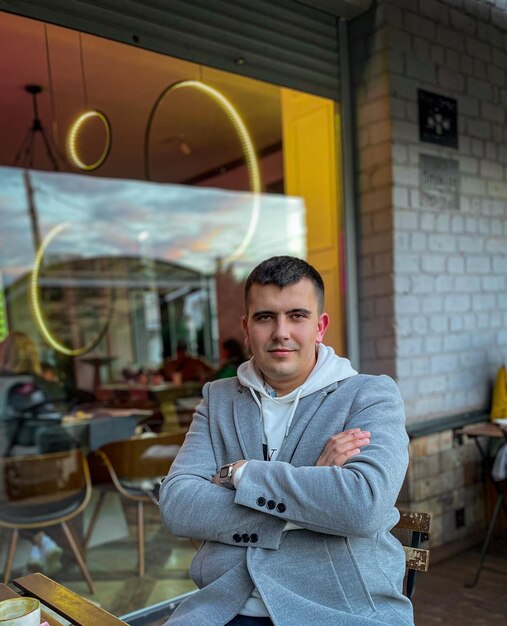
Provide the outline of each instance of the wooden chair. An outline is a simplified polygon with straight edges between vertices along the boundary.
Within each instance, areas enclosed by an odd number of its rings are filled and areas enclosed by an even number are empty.
[[[428,513],[400,511],[400,520],[394,528],[403,531],[408,531],[409,537],[408,546],[404,545],[406,561],[405,593],[411,600],[415,592],[415,577],[417,572],[427,572],[429,567],[429,561],[430,553],[429,549],[424,549],[420,547],[422,541],[426,540],[430,532],[431,518]]]
[[[162,479],[166,476],[173,461],[185,437],[186,431],[163,433],[148,437],[137,437],[108,444],[95,451],[108,471],[115,489],[126,499],[136,502],[137,506],[138,575],[143,576],[145,572],[144,531],[144,503],[151,501],[158,505],[156,489]],[[96,507],[92,516],[85,540],[85,546],[92,535],[106,491],[103,489]]]
[[[84,511],[89,502],[91,494],[91,483],[88,465],[80,449],[73,449],[68,451],[20,457],[5,457],[0,459],[0,526],[12,530],[3,579],[5,584],[9,582],[20,530],[22,529],[38,531],[56,525],[61,525],[71,549],[91,592],[94,593],[94,585],[82,553],[82,549],[67,523]]]

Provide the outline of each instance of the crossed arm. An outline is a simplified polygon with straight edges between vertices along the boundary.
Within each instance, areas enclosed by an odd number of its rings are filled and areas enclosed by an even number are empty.
[[[317,466],[342,467],[346,461],[360,453],[362,447],[370,444],[370,433],[359,428],[355,428],[343,431],[331,437],[326,444],[315,465]],[[248,462],[244,459],[235,462],[232,478],[234,480],[237,470]],[[212,476],[212,482],[218,486],[222,486],[219,480],[218,473]]]
[[[396,522],[393,518],[395,501],[402,483],[408,461],[407,442],[402,403],[396,385],[385,377],[373,384],[367,383],[357,392],[357,401],[352,405],[346,431],[335,435],[325,445],[314,467],[296,467],[284,462],[249,460],[236,491],[219,488],[210,479],[222,463],[215,458],[209,427],[206,402],[201,406],[189,432],[185,443],[161,489],[161,510],[164,521],[171,532],[178,535],[221,542],[234,545],[233,534],[254,533],[259,536],[258,547],[278,549],[287,522],[318,532],[341,535],[368,536]],[[285,512],[258,507],[259,494],[287,504]]]

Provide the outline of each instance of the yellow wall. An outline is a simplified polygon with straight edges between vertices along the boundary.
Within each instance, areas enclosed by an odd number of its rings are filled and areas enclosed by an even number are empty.
[[[340,248],[342,233],[341,154],[339,105],[330,100],[282,88],[281,100],[282,106],[285,182],[285,194],[303,197],[306,203],[307,243],[307,259],[321,274],[325,283],[326,295],[325,309],[330,315],[331,323],[325,338],[326,344],[331,345],[339,355],[346,353],[344,309],[342,289]]]

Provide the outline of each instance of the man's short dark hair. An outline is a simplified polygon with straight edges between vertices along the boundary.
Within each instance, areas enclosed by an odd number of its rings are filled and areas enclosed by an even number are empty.
[[[245,309],[248,314],[248,298],[252,285],[256,284],[261,285],[274,285],[278,287],[283,288],[294,284],[305,278],[310,280],[313,284],[316,294],[318,302],[318,313],[322,313],[324,306],[324,284],[321,276],[317,270],[304,260],[296,257],[286,256],[274,256],[263,261],[252,270],[245,283]]]

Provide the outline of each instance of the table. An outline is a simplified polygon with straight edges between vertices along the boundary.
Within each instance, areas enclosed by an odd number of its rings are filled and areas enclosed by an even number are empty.
[[[101,408],[88,413],[76,414],[64,416],[61,424],[78,443],[82,447],[89,451],[95,451],[105,444],[128,438],[132,436],[138,423],[144,419],[153,415],[153,411],[140,409],[117,409]]]
[[[457,431],[457,434],[467,436],[474,439],[480,454],[483,466],[492,482],[497,494],[497,497],[493,513],[489,522],[481,551],[479,562],[474,581],[465,586],[470,588],[475,587],[479,579],[481,571],[485,568],[484,563],[486,555],[491,539],[498,515],[502,507],[507,516],[507,503],[505,498],[507,490],[507,480],[503,481],[496,481],[491,474],[494,460],[487,453],[486,446],[481,442],[481,438],[504,439],[507,443],[507,426],[497,424],[493,422],[487,422],[479,424],[468,426]]]
[[[148,406],[160,412],[163,420],[163,431],[180,429],[182,425],[178,418],[176,402],[183,398],[190,397],[201,397],[202,384],[197,382],[188,382],[177,384],[170,382],[166,382],[156,385],[148,385],[136,383],[119,382],[102,385],[99,389],[99,397],[116,405],[123,406],[132,406],[132,404],[141,402],[141,406]]]
[[[14,580],[13,584],[22,590],[24,596],[36,598],[56,613],[76,626],[128,626],[126,623],[93,603],[42,574],[35,573]],[[43,616],[51,626],[61,626],[61,623],[43,613]],[[16,598],[17,594],[8,588]]]
[[[6,585],[0,582],[0,601],[8,599],[21,597],[19,594]],[[62,626],[61,622],[58,621],[54,618],[48,615],[41,607],[41,617],[42,621],[46,621],[51,626]]]

